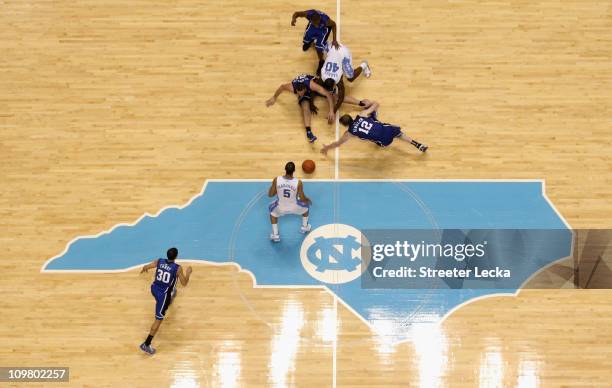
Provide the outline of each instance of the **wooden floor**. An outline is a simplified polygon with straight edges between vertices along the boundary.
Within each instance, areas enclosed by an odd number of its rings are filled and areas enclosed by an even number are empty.
[[[76,236],[94,234],[170,204],[185,203],[210,178],[268,178],[278,174],[286,160],[316,159],[316,178],[334,178],[334,159],[319,156],[317,147],[334,139],[335,127],[324,123],[325,106],[312,125],[320,140],[314,147],[306,143],[294,97],[285,95],[270,109],[263,104],[277,86],[299,73],[314,71],[315,53],[300,51],[304,21],[290,27],[291,12],[309,7],[321,8],[336,18],[336,2],[242,1],[52,1],[0,0],[0,222],[2,317],[0,321],[0,366],[70,366],[72,386],[228,386],[237,385],[358,386],[609,386],[612,379],[612,292],[605,290],[523,290],[518,296],[481,299],[458,310],[439,327],[424,326],[412,341],[390,346],[323,290],[253,289],[250,277],[231,266],[195,265],[193,279],[172,308],[154,343],[160,350],[152,361],[137,350],[152,321],[152,300],[147,289],[151,279],[134,271],[120,274],[40,274],[40,267]],[[547,194],[573,228],[612,228],[612,7],[606,2],[587,0],[488,2],[472,1],[384,2],[353,0],[340,3],[340,40],[351,48],[355,63],[366,57],[374,69],[372,79],[359,79],[349,86],[351,94],[381,101],[381,118],[400,125],[411,135],[432,147],[425,157],[402,145],[380,150],[363,142],[349,142],[339,151],[339,178],[545,178]]]

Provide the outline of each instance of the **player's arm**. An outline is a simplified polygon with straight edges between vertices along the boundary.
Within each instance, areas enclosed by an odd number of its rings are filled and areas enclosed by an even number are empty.
[[[303,202],[310,204],[313,202],[304,194],[302,181],[300,179],[298,182],[297,192],[298,190],[298,199]]]
[[[293,13],[292,18],[291,25],[294,26],[295,26],[297,18],[302,17],[306,18],[307,16],[307,11],[297,11]]]
[[[337,83],[338,91],[337,100],[335,105],[334,112],[337,112],[344,101],[345,99],[345,89],[343,81],[343,79],[342,78],[338,84]]]
[[[369,117],[372,113],[378,109],[380,105],[378,102],[374,101],[370,101],[364,100],[365,101],[370,105],[365,109],[358,113],[359,116],[365,117]]]
[[[339,47],[339,43],[338,45],[337,38],[336,24],[331,18],[328,20],[327,27],[331,27],[333,36],[332,44],[337,50]]]
[[[266,101],[266,106],[268,107],[272,105],[276,102],[276,100],[280,94],[286,91],[289,92],[293,92],[293,87],[291,83],[287,83],[279,86],[274,95],[270,99]]]
[[[275,177],[272,182],[271,186],[269,189],[268,195],[269,197],[273,197],[273,196],[277,195],[277,188],[276,181],[277,183],[277,178]]]
[[[311,81],[310,85],[311,89],[312,90],[326,97],[329,107],[328,119],[328,123],[330,124],[334,121],[335,117],[334,110],[334,106],[333,99],[330,93],[324,88],[315,82]]]
[[[324,155],[327,155],[328,150],[339,147],[343,144],[349,140],[352,135],[347,131],[345,131],[345,132],[340,139],[328,145],[323,145],[323,146],[320,152]]]
[[[187,286],[188,283],[192,272],[192,268],[191,266],[187,267],[186,272],[187,273],[183,273],[183,266],[179,266],[178,275],[180,281],[183,286]]]
[[[159,259],[155,259],[150,263],[143,266],[140,273],[144,273],[146,272],[150,269],[152,269],[156,267]]]

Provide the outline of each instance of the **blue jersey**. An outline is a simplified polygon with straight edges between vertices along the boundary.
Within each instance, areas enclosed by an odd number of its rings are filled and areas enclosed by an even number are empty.
[[[162,259],[160,258],[157,263],[155,279],[151,287],[158,293],[166,293],[173,290],[176,284],[176,281],[178,274],[179,265],[166,259]]]
[[[378,121],[375,117],[365,117],[357,116],[348,129],[349,133],[358,137],[363,140],[371,141],[382,147],[388,146],[393,142],[394,138],[401,136],[402,133],[400,127]]]
[[[310,95],[311,91],[310,86],[311,81],[316,77],[311,75],[306,74],[302,74],[295,77],[292,81],[293,91],[295,95],[297,93],[296,89],[297,85],[302,84],[306,85],[306,95]]]
[[[327,28],[327,25],[330,19],[328,15],[323,12],[313,9],[311,9],[306,11],[306,17],[309,21],[307,28],[308,29],[309,27],[314,28],[318,28],[311,24],[311,19],[314,14],[319,14],[320,16],[320,21],[318,29],[321,31],[325,31],[323,29]]]

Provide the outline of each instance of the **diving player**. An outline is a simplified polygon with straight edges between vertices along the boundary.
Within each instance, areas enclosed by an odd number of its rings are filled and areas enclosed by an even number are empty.
[[[155,314],[155,321],[151,327],[150,332],[146,340],[140,346],[140,350],[152,355],[157,351],[151,346],[151,342],[165,316],[166,311],[168,307],[174,299],[176,292],[176,284],[177,276],[183,286],[187,286],[193,269],[189,266],[184,274],[182,266],[175,263],[178,253],[178,249],[173,247],[167,250],[167,259],[157,259],[148,264],[144,265],[140,273],[146,272],[150,269],[156,268],[155,278],[151,286],[151,292],[156,301]]]
[[[400,127],[378,121],[376,111],[380,105],[377,102],[364,100],[365,108],[354,120],[349,114],[343,115],[339,120],[341,124],[348,127],[340,139],[328,145],[323,145],[321,152],[325,156],[328,150],[339,147],[344,143],[354,136],[364,140],[371,141],[382,147],[389,146],[396,137],[410,143],[422,152],[426,152],[427,146],[412,139],[403,133]]]
[[[346,75],[349,82],[353,82],[363,71],[365,77],[368,78],[371,76],[371,70],[367,61],[364,60],[357,69],[353,69],[352,62],[352,55],[348,47],[340,44],[337,48],[328,44],[326,48],[326,56],[324,64],[322,68],[321,79],[323,80],[324,86],[327,90],[334,90],[336,84],[338,88],[337,101],[335,105],[334,112],[338,110],[344,100],[345,94],[345,89],[343,81],[343,75]]]
[[[272,232],[269,239],[275,242],[280,242],[280,238],[278,226],[278,218],[288,214],[302,215],[302,225],[300,229],[300,233],[307,233],[311,230],[311,226],[308,222],[309,214],[309,207],[312,203],[309,198],[305,196],[303,189],[303,184],[301,180],[293,176],[295,169],[295,164],[289,161],[285,166],[285,175],[274,178],[268,193],[269,197],[277,196],[277,200],[273,202],[269,205],[270,217],[272,228]]]
[[[333,34],[332,46],[338,47],[336,35],[336,23],[326,14],[320,11],[313,9],[304,11],[296,11],[292,16],[291,26],[295,26],[298,17],[303,17],[307,19],[308,23],[305,30],[303,40],[303,51],[307,51],[314,42],[319,61],[316,73],[319,76],[324,60],[323,55],[330,32],[330,30]]]
[[[318,138],[312,133],[311,126],[311,119],[312,113],[317,113],[317,109],[312,99],[317,95],[323,96],[327,99],[329,107],[328,118],[329,125],[335,120],[334,107],[334,102],[331,94],[315,81],[315,76],[304,74],[296,77],[289,83],[283,84],[279,86],[274,95],[270,99],[266,101],[266,106],[272,106],[280,94],[285,91],[292,92],[298,96],[298,103],[301,108],[303,116],[303,120],[309,142],[312,143]]]

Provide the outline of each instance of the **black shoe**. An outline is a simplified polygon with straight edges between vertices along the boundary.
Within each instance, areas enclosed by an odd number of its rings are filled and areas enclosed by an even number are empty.
[[[423,152],[423,153],[427,151],[428,148],[429,147],[423,144],[422,144],[418,147],[419,151]]]
[[[307,134],[307,137],[310,143],[314,143],[317,139],[317,137],[310,131],[309,131],[305,134]]]

